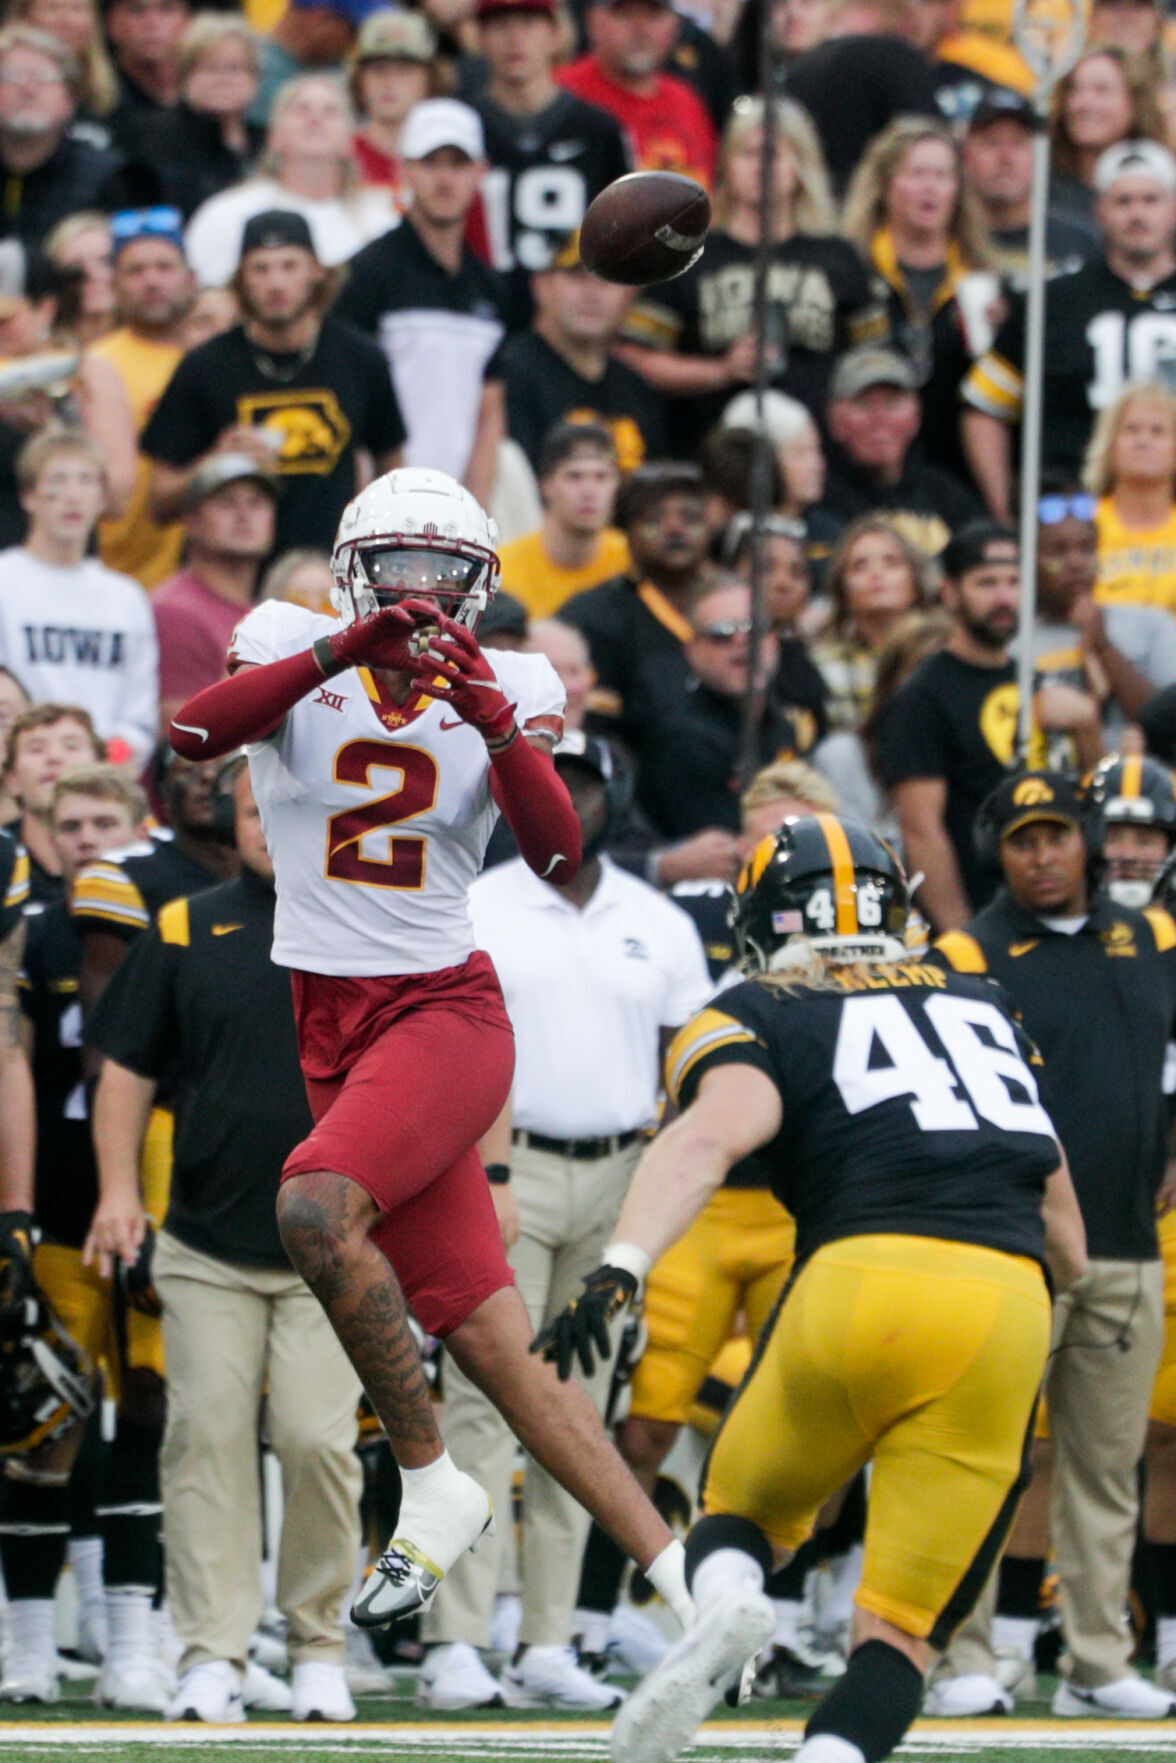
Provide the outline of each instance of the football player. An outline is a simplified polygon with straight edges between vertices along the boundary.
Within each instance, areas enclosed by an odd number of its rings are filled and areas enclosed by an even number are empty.
[[[667,1092],[683,1112],[645,1154],[623,1209],[608,1261],[588,1277],[582,1294],[535,1343],[564,1373],[609,1348],[608,1323],[634,1305],[652,1264],[690,1224],[740,1158],[758,1153],[797,1225],[796,1277],[760,1340],[754,1363],[712,1446],[703,1491],[705,1514],[688,1537],[687,1560],[698,1620],[617,1715],[611,1751],[619,1763],[661,1763],[675,1755],[774,1628],[764,1578],[806,1539],[822,1501],[872,1460],[865,1561],[847,1670],[808,1720],[801,1763],[881,1763],[919,1712],[926,1669],[978,1596],[1016,1510],[1049,1345],[1051,1308],[1045,1265],[1062,1285],[1085,1270],[1083,1229],[1066,1166],[1032,1068],[1039,1059],[989,983],[903,959],[908,885],[893,852],[867,828],[823,814],[791,821],[756,848],[739,879],[735,929],[747,982],[724,993],[680,1032],[667,1057]]]
[[[1114,755],[1105,758],[1092,773],[1087,786],[1091,801],[1100,809],[1104,831],[1102,846],[1105,884],[1111,899],[1121,906],[1141,910],[1151,902],[1155,882],[1176,840],[1176,789],[1169,769],[1152,757]]]
[[[563,689],[545,656],[479,648],[475,631],[499,577],[496,528],[469,492],[441,472],[407,468],[376,479],[345,510],[332,559],[341,623],[276,600],[255,608],[236,629],[227,679],[199,693],[172,721],[172,744],[189,758],[212,757],[245,742],[278,888],[274,960],[292,968],[301,1057],[316,1128],[287,1160],[278,1205],[283,1239],[293,1262],[322,1301],[378,1412],[401,1470],[403,1497],[397,1530],[354,1607],[358,1624],[376,1626],[425,1607],[447,1570],[494,1522],[489,1497],[444,1452],[405,1305],[499,1407],[529,1451],[615,1534],[681,1614],[686,1608],[681,1550],[616,1455],[585,1392],[568,1389],[526,1351],[531,1331],[510,1270],[476,1143],[503,1110],[514,1066],[511,1029],[490,959],[475,950],[466,899],[500,808],[528,865],[545,880],[570,881],[580,862],[580,825],[550,756],[562,726]],[[101,1203],[93,1240],[103,1259],[133,1260],[144,1228],[141,1208]]]

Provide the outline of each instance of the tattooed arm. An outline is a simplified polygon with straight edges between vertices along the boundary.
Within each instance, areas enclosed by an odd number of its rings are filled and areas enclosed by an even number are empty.
[[[34,1211],[35,1106],[31,1071],[21,1032],[21,1011],[17,991],[17,980],[23,956],[27,925],[22,917],[0,944],[0,1211]]]

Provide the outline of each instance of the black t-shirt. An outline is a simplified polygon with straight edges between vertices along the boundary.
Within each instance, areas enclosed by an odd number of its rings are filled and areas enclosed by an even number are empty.
[[[947,787],[945,825],[959,862],[964,889],[976,909],[991,897],[997,880],[975,858],[972,829],[978,808],[1003,777],[1015,756],[1018,704],[1015,664],[1010,661],[997,668],[978,667],[945,651],[928,658],[891,701],[879,725],[880,770],[887,788],[916,779],[943,779]]]
[[[299,1064],[289,975],[270,960],[275,897],[273,888],[246,870],[237,879],[167,906],[157,926],[140,938],[106,989],[86,1030],[86,1042],[146,1078],[176,1072],[174,1165],[166,1228],[192,1249],[238,1265],[288,1267],[275,1219],[275,1200],[283,1162],[312,1126]]]
[[[66,135],[45,163],[23,176],[3,169],[4,200],[0,207],[0,231],[7,236],[17,236],[26,247],[37,248],[57,223],[69,215],[84,210],[113,211],[135,205],[143,196],[143,182],[135,177],[118,154]]]
[[[796,1218],[798,1266],[823,1244],[852,1236],[894,1233],[967,1242],[1042,1261],[1045,1243],[1041,1209],[1045,1178],[1058,1166],[1059,1154],[1050,1119],[1039,1101],[1035,1072],[1041,1061],[991,981],[964,977],[924,963],[872,969],[867,990],[856,970],[833,970],[820,988],[749,981],[723,992],[678,1035],[667,1056],[667,1088],[672,1102],[688,1107],[705,1072],[720,1064],[749,1064],[773,1081],[783,1102],[783,1124],[777,1138],[756,1154],[770,1173],[772,1191]]]
[[[843,527],[864,514],[885,511],[912,544],[928,555],[936,556],[956,530],[981,517],[983,510],[978,498],[952,473],[928,461],[919,443],[908,455],[897,484],[882,484],[873,475],[856,467],[836,445],[831,446],[829,470],[820,510]]]
[[[555,423],[566,420],[599,421],[612,431],[622,472],[627,474],[646,458],[665,454],[664,406],[660,395],[636,373],[618,361],[610,359],[599,382],[585,379],[541,336],[530,329],[506,342],[499,355],[506,384],[508,434],[524,449],[533,467],[537,467],[543,441]]]
[[[768,332],[783,358],[770,384],[805,403],[818,419],[822,419],[828,378],[836,356],[858,343],[886,340],[890,323],[860,256],[848,241],[834,237],[798,235],[774,247],[768,281]],[[625,331],[627,339],[655,348],[688,355],[719,356],[752,329],[756,249],[715,229],[699,262],[682,275],[643,292],[630,312]],[[677,454],[692,454],[703,437],[718,421],[735,388],[670,399],[671,449]]]
[[[83,945],[64,899],[31,918],[19,988],[22,1011],[33,1027],[32,1069],[36,1107],[35,1215],[48,1240],[79,1249],[85,1240],[97,1200],[97,1171],[91,1135],[82,1055],[82,1017],[77,985]]]
[[[277,502],[276,552],[302,546],[331,551],[341,512],[357,491],[356,448],[366,449],[377,459],[403,445],[405,430],[385,359],[373,343],[333,317],[326,318],[310,358],[276,356],[252,346],[239,326],[198,346],[181,360],[143,432],[139,447],[149,457],[175,467],[188,467],[209,451],[225,428],[240,423],[283,438],[275,459],[283,491]]]
[[[784,89],[808,111],[820,136],[828,167],[838,194],[842,195],[866,147],[897,115],[940,116],[934,72],[918,50],[902,39],[888,35],[856,34],[828,39],[793,62],[784,75]]]
[[[657,726],[678,712],[690,673],[683,644],[688,631],[684,616],[651,584],[624,574],[573,596],[560,610],[560,619],[578,628],[587,640],[597,678],[590,704],[597,726],[617,734],[638,756]]]
[[[671,841],[684,838],[710,827],[721,827],[737,833],[740,826],[740,788],[739,767],[744,707],[739,699],[722,696],[691,677],[676,713],[657,725],[645,749],[638,779],[638,800],[658,830]],[[757,768],[797,754],[796,734],[790,718],[769,700],[757,731]]]

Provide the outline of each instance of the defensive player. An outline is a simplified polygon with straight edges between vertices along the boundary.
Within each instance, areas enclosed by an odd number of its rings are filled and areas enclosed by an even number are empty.
[[[734,925],[748,982],[724,993],[680,1032],[667,1057],[669,1095],[684,1111],[645,1155],[621,1214],[610,1261],[587,1278],[584,1294],[534,1344],[567,1370],[609,1346],[606,1323],[634,1302],[653,1261],[686,1229],[738,1159],[758,1150],[797,1226],[797,1275],[711,1448],[700,1520],[688,1537],[687,1564],[698,1611],[697,1624],[636,1691],[615,1722],[612,1754],[626,1763],[661,1763],[675,1754],[774,1626],[764,1578],[808,1536],[821,1502],[872,1459],[865,1562],[848,1670],[808,1720],[802,1763],[880,1763],[919,1712],[926,1668],[978,1595],[1016,1509],[1050,1339],[1050,1297],[1043,1264],[1063,1283],[1085,1268],[1083,1231],[1065,1163],[1030,1067],[1039,1060],[989,984],[903,959],[908,885],[890,849],[867,829],[825,814],[791,820],[757,847],[740,878]]]
[[[345,511],[332,559],[341,624],[286,603],[267,602],[246,616],[233,638],[230,678],[198,694],[172,722],[172,744],[186,757],[216,756],[245,741],[277,881],[274,960],[291,967],[303,1069],[317,1126],[286,1163],[278,1213],[286,1250],[324,1305],[380,1416],[402,1473],[403,1495],[398,1530],[356,1604],[356,1621],[373,1626],[425,1606],[448,1568],[493,1522],[489,1496],[444,1453],[406,1313],[406,1299],[426,1331],[444,1338],[459,1367],[495,1401],[528,1450],[611,1530],[680,1613],[686,1609],[681,1549],[618,1460],[584,1391],[568,1390],[526,1352],[531,1331],[508,1264],[476,1143],[503,1109],[514,1063],[510,1025],[490,960],[475,950],[466,901],[500,806],[531,869],[548,880],[572,879],[580,861],[580,827],[550,754],[562,726],[563,691],[546,657],[478,648],[475,628],[497,581],[496,529],[470,494],[443,473],[411,468],[378,478]],[[103,1232],[106,1253],[134,1258],[137,1220],[111,1214]]]

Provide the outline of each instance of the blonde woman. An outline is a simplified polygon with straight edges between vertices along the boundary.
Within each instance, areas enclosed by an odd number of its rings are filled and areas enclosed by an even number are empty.
[[[94,0],[13,0],[6,12],[7,22],[22,22],[44,31],[68,47],[77,57],[80,64],[79,102],[82,117],[100,122],[111,115],[119,101],[120,94],[118,80],[107,48],[99,9]],[[106,131],[102,130],[97,144],[109,145]]]
[[[320,262],[329,268],[345,262],[365,244],[394,226],[399,218],[388,189],[362,186],[352,151],[354,117],[345,84],[333,74],[316,73],[297,76],[281,86],[270,113],[265,152],[257,175],[203,203],[190,220],[187,233],[188,259],[203,286],[225,286],[237,268],[244,224],[254,216],[272,209],[292,210],[306,217]]]
[[[115,304],[112,233],[108,216],[97,211],[83,211],[64,218],[47,236],[44,243],[44,252],[59,268],[77,272],[82,280],[78,293],[78,310],[72,328],[77,339],[87,346],[111,332],[115,322]]]
[[[177,207],[186,219],[203,203],[246,177],[263,146],[264,131],[249,120],[260,83],[260,47],[258,38],[243,18],[231,14],[197,13],[185,31],[179,46],[179,103],[143,120],[140,126],[146,155],[159,177],[163,199]]]
[[[1098,418],[1087,455],[1083,482],[1097,502],[1094,514],[1098,532],[1098,601],[1156,605],[1176,614],[1176,393],[1157,384],[1130,384]]]
[[[703,258],[687,273],[646,293],[633,307],[626,333],[633,342],[623,350],[624,359],[672,401],[673,453],[689,454],[719,418],[733,390],[753,380],[755,343],[752,319],[755,257],[760,237],[760,182],[764,111],[760,98],[740,98],[721,141],[714,205],[714,221]],[[887,328],[858,253],[835,235],[834,208],[819,143],[808,117],[795,103],[777,101],[776,145],[772,167],[771,236],[774,247],[768,291],[767,345],[773,366],[772,383],[819,413],[833,359],[851,344],[881,337]]]
[[[872,143],[856,171],[847,196],[844,221],[847,236],[868,259],[888,290],[888,314],[896,343],[913,359],[921,382],[922,440],[927,457],[967,482],[970,478],[960,443],[959,386],[973,358],[988,345],[998,296],[986,230],[978,207],[964,180],[960,149],[948,125],[921,117],[896,118]]]
[[[1110,43],[1088,50],[1056,86],[1051,105],[1050,132],[1051,162],[1051,206],[1057,211],[1075,213],[1093,221],[1095,208],[1094,171],[1099,158],[1106,149],[1124,140],[1149,139],[1169,143],[1162,110],[1155,66],[1150,58],[1135,57],[1121,47]]]
[[[832,614],[829,630],[812,644],[812,657],[824,680],[830,729],[859,729],[874,695],[879,656],[899,621],[930,599],[931,567],[927,559],[883,516],[867,515],[848,526],[829,561],[824,584]]]

